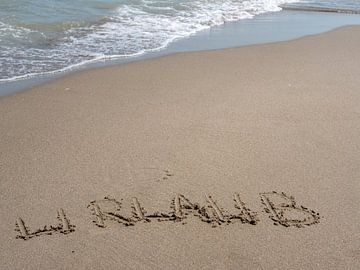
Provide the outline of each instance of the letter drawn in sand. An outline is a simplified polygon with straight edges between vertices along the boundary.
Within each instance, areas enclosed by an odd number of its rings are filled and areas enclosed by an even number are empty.
[[[197,203],[193,203],[183,195],[181,194],[176,194],[175,198],[172,201],[171,207],[173,211],[171,214],[173,220],[178,221],[183,221],[189,213],[193,213],[196,217],[198,214],[198,210],[199,212],[200,207]]]
[[[88,206],[91,210],[93,216],[95,216],[95,220],[93,222],[99,227],[105,228],[106,227],[105,222],[106,220],[113,221],[117,222],[126,226],[133,226],[135,221],[130,218],[125,217],[120,214],[119,212],[121,208],[122,203],[113,198],[107,197],[103,198],[105,199],[92,201]]]
[[[58,219],[61,220],[62,224],[62,233],[69,233],[71,230],[70,226],[69,221],[66,216],[64,211],[61,207],[58,211]]]
[[[294,226],[299,228],[312,225],[318,223],[320,219],[320,215],[314,211],[303,206],[297,206],[293,196],[288,196],[284,193],[279,193],[274,191],[267,193],[260,193],[261,201],[264,206],[265,212],[269,213],[269,217],[274,221],[274,226],[279,224],[286,227]]]
[[[206,199],[208,203],[208,206],[211,210],[212,208],[212,217],[213,217],[211,221],[215,223],[218,223],[219,225],[224,222],[229,221],[224,215],[222,210],[219,207],[216,202],[212,199],[211,195],[206,194]]]
[[[149,220],[145,215],[145,211],[143,207],[142,208],[137,198],[135,196],[132,200],[132,202],[133,214],[138,221],[149,221]]]
[[[36,231],[32,232],[27,228],[25,223],[21,217],[17,218],[15,231],[19,233],[16,238],[27,240],[33,237],[37,236],[48,235],[53,235],[51,234],[56,233],[67,234],[73,232],[75,227],[74,225],[70,224],[70,220],[67,217],[65,212],[61,207],[58,211],[57,220],[58,218],[59,224],[56,226],[49,225],[51,226],[49,227],[46,225],[42,228],[37,229]]]
[[[201,221],[209,223],[215,222],[218,220],[213,217],[211,217],[211,215],[208,210],[209,207],[203,206],[201,207],[198,203],[194,203],[192,202],[182,194],[177,194],[173,200],[171,206],[172,210],[174,211],[170,213],[171,218],[170,220],[178,221],[182,221],[184,225],[185,223],[184,219],[185,220],[189,214],[191,214],[196,217],[198,217]]]
[[[256,225],[258,222],[257,213],[252,211],[248,208],[246,206],[244,202],[240,199],[240,195],[237,193],[235,193],[234,196],[235,208],[239,209],[240,210],[240,214],[236,215],[231,215],[230,219],[238,219],[243,223],[248,223],[252,225]]]

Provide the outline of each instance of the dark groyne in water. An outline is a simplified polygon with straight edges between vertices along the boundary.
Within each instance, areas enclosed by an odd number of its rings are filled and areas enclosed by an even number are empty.
[[[358,14],[360,14],[360,9],[355,9],[339,8],[327,7],[307,6],[286,5],[285,5],[280,5],[280,6],[283,10],[296,11],[301,11],[320,12],[339,13]]]

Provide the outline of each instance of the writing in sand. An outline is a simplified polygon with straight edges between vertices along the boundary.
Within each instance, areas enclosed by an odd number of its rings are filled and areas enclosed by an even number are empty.
[[[184,224],[189,215],[196,217],[201,221],[214,227],[221,225],[239,223],[254,225],[259,224],[259,218],[257,213],[249,209],[241,199],[239,194],[235,193],[233,197],[234,203],[237,213],[232,214],[220,207],[211,195],[205,195],[206,199],[206,203],[202,205],[191,201],[182,194],[178,194],[172,199],[170,207],[170,212],[162,212],[148,213],[136,197],[132,198],[131,204],[132,208],[132,212],[130,216],[125,216],[119,213],[122,207],[122,202],[108,196],[103,199],[90,202],[88,206],[95,225],[101,228],[106,228],[109,222],[117,223],[124,226],[133,226],[140,222],[149,223],[154,220],[162,222],[180,222]],[[295,227],[300,228],[313,225],[319,222],[321,216],[317,212],[301,205],[297,205],[294,198],[285,194],[273,191],[259,194],[264,210],[268,215],[274,225],[280,225],[286,227]],[[26,225],[23,219],[19,217],[16,222],[17,238],[27,240],[37,236],[57,234],[68,234],[74,232],[76,226],[72,224],[63,209],[59,209],[57,217],[58,221],[57,225],[47,225],[36,230],[31,231]]]

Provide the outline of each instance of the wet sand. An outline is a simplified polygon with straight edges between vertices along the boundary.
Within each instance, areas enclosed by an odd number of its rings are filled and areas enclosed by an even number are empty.
[[[177,54],[160,58],[77,73],[18,94],[0,99],[0,253],[1,269],[324,269],[359,269],[360,265],[360,181],[360,27],[354,26],[293,41],[214,51]]]

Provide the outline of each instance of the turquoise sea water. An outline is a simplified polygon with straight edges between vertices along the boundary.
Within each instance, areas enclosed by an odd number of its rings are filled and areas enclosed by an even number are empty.
[[[252,18],[263,13],[280,11],[279,5],[291,3],[298,5],[306,5],[326,7],[342,7],[356,9],[360,9],[360,1],[356,0],[311,0],[307,1],[285,0],[71,0],[0,0],[0,82],[5,82],[42,74],[53,73],[69,69],[73,67],[100,60],[134,56],[155,50],[160,50],[176,39],[180,39],[206,29],[232,21]]]

